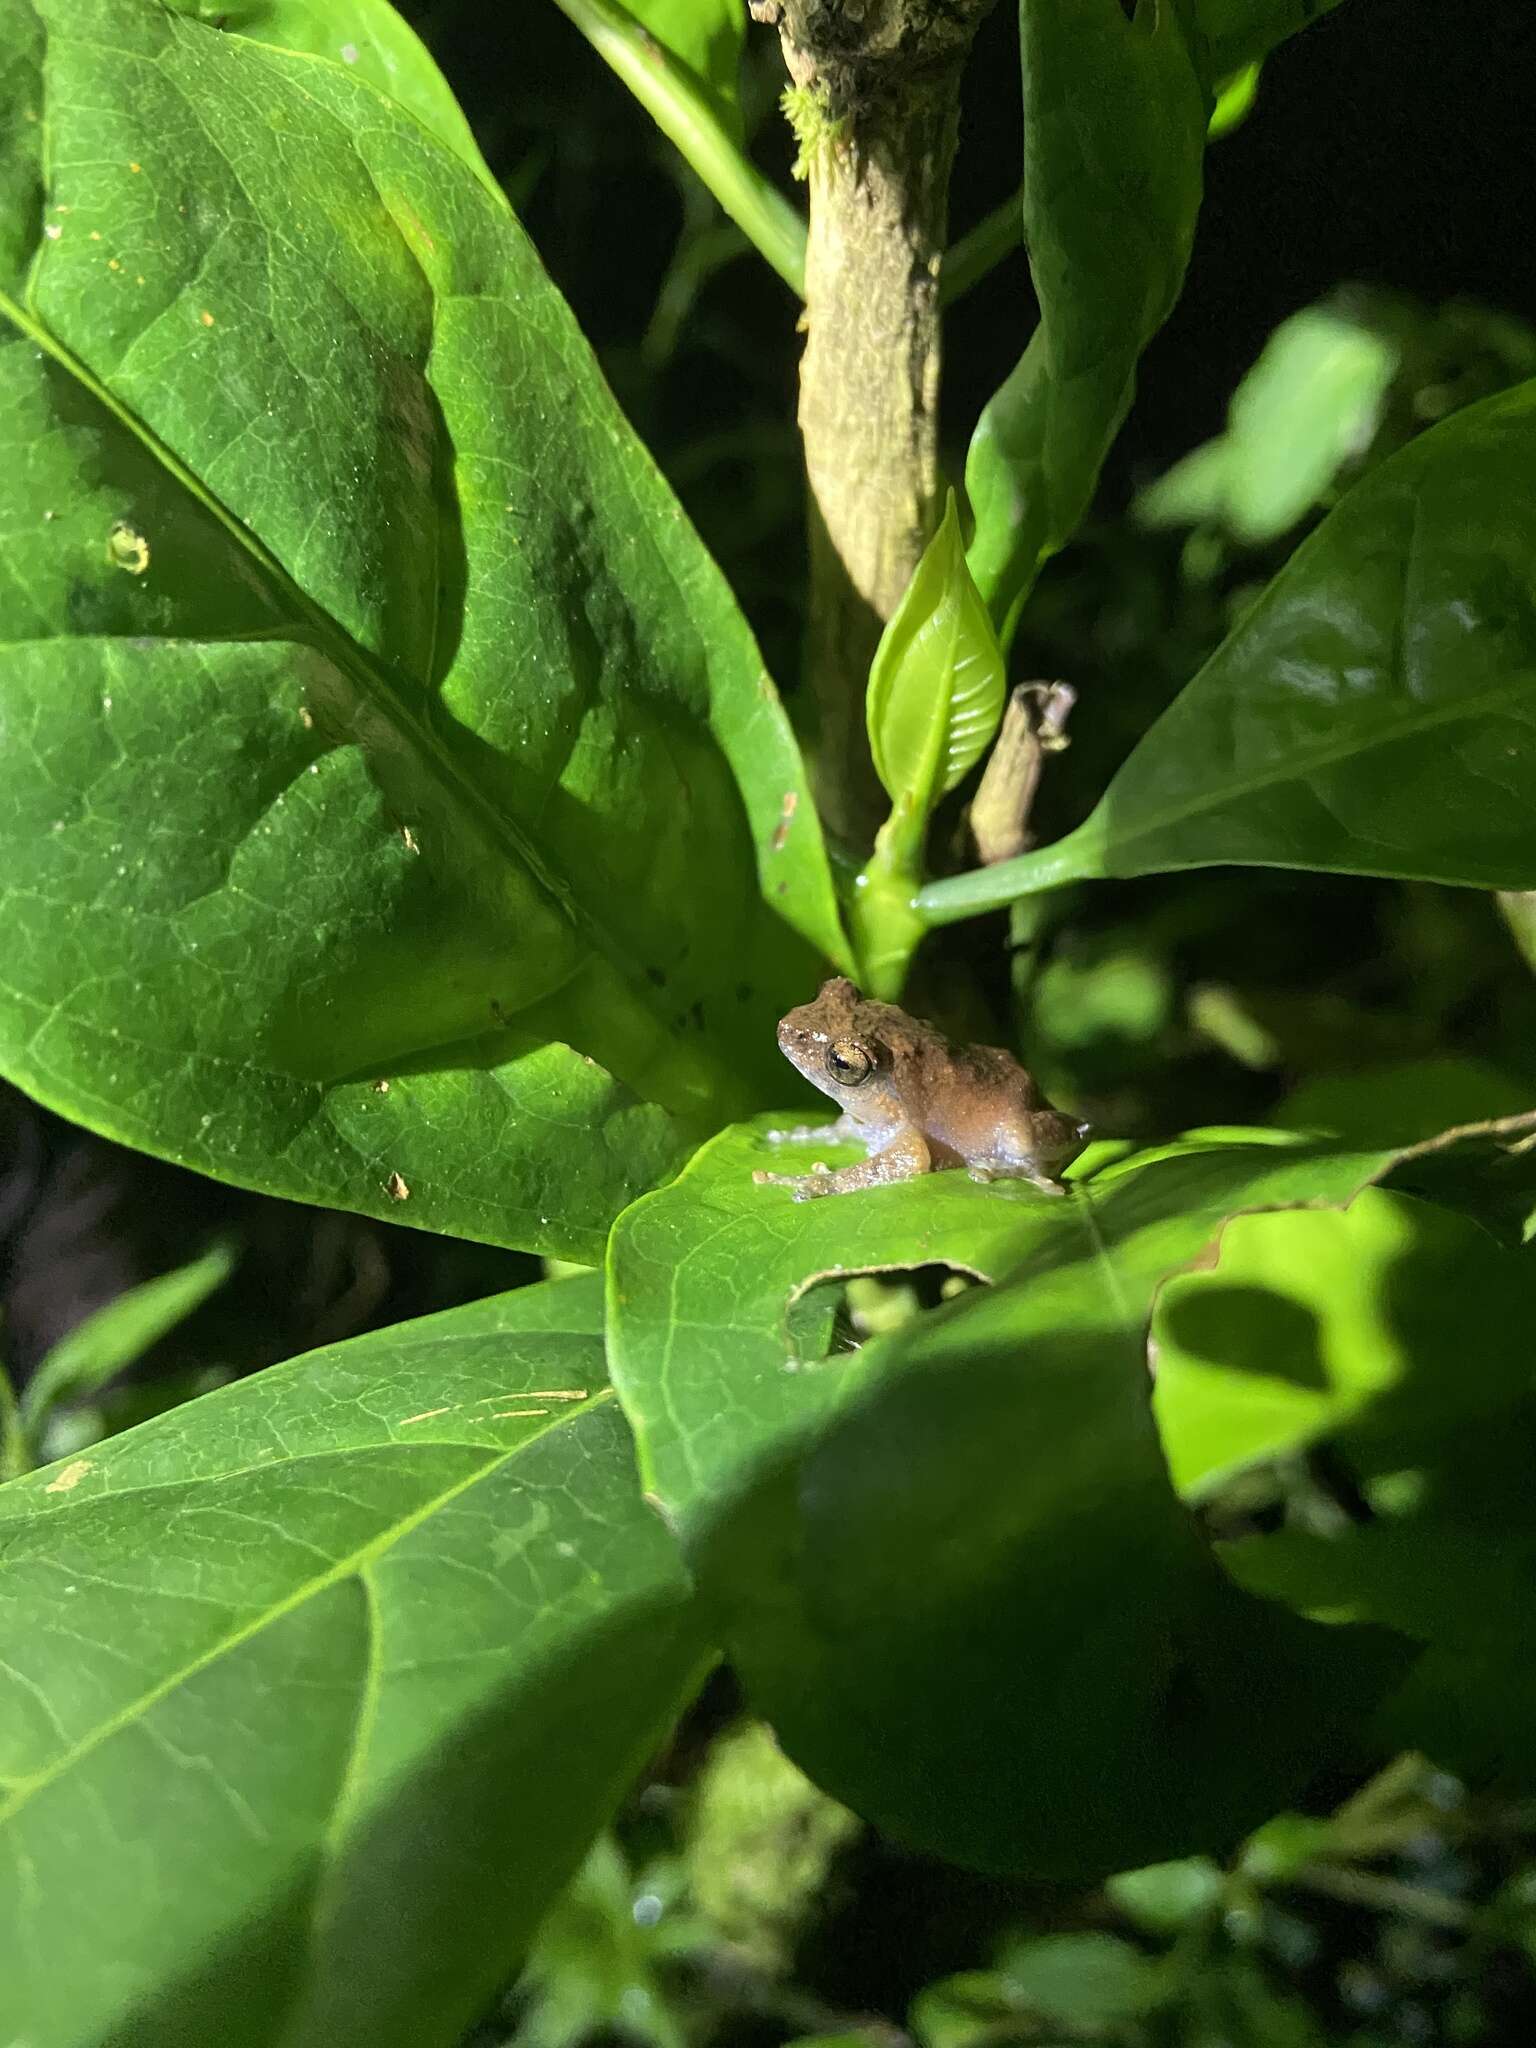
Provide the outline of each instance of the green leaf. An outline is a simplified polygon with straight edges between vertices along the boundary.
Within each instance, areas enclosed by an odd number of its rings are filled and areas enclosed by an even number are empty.
[[[1474,1780],[1494,1776],[1526,1792],[1536,1786],[1536,1634],[1529,1618],[1536,1535],[1529,1476],[1536,1453],[1536,1392],[1526,1336],[1536,1312],[1536,1264],[1527,1248],[1501,1248],[1470,1221],[1393,1192],[1368,1190],[1345,1212],[1238,1217],[1226,1227],[1215,1267],[1171,1280],[1158,1304],[1156,1409],[1172,1468],[1188,1494],[1257,1460],[1279,1458],[1327,1436],[1330,1471],[1347,1482],[1352,1514],[1290,1516],[1278,1532],[1228,1546],[1224,1558],[1240,1582],[1319,1620],[1377,1623],[1425,1646],[1414,1667],[1384,1701],[1373,1734],[1389,1747],[1419,1749]],[[1536,1164],[1514,1147],[1510,1163],[1523,1167],[1529,1192]]]
[[[625,9],[689,70],[706,90],[716,114],[738,142],[742,139],[742,119],[739,101],[740,64],[745,41],[746,11],[736,0],[624,0]]]
[[[1258,61],[1247,64],[1219,84],[1207,129],[1207,142],[1213,142],[1222,139],[1242,124],[1251,112],[1256,101],[1262,66]]]
[[[1099,2030],[1135,2019],[1158,2001],[1161,1974],[1155,1961],[1116,1936],[1102,1933],[1082,1933],[1038,1937],[1013,1944],[1001,1956],[998,1967],[1015,2000],[1029,2012],[1075,2029]]]
[[[1292,1796],[1339,1730],[1398,1666],[1375,1638],[1292,1632],[1280,1610],[1239,1600],[1168,1481],[1148,1406],[1146,1328],[1156,1290],[1240,1209],[1345,1200],[1399,1158],[1268,1139],[1196,1141],[1080,1179],[1068,1200],[948,1172],[805,1206],[750,1180],[774,1149],[744,1128],[715,1139],[674,1184],[627,1211],[610,1243],[611,1369],[635,1428],[645,1484],[666,1510],[747,1691],[795,1761],[835,1797],[898,1838],[978,1867],[1081,1877],[1225,1845]],[[938,1263],[991,1283],[848,1355],[818,1356],[803,1298],[854,1274]]]
[[[1202,44],[1208,76],[1224,79],[1247,65],[1261,61],[1282,42],[1333,10],[1341,0],[1193,0],[1193,19]]]
[[[981,415],[967,460],[966,485],[976,523],[969,564],[993,619],[1005,634],[1044,561],[1071,537],[1087,508],[1105,456],[1132,400],[1138,356],[1169,314],[1183,280],[1200,200],[1208,91],[1178,6],[1140,7],[1133,22],[1116,0],[1021,0],[1025,147],[1023,232],[1041,320],[1020,361]]]
[[[1077,878],[1136,875],[1227,863],[1403,877],[1512,890],[1536,885],[1536,606],[1536,501],[1525,487],[1536,453],[1536,381],[1459,412],[1364,477],[1299,549],[1208,662],[1134,749],[1083,826],[1055,845],[984,871],[928,885],[917,908],[938,923]]]
[[[1220,1904],[1224,1883],[1221,1868],[1209,1859],[1198,1857],[1171,1861],[1115,1874],[1106,1881],[1105,1891],[1112,1904],[1136,1925],[1152,1933],[1168,1935],[1211,1916]]]
[[[1214,1267],[1172,1278],[1160,1296],[1152,1328],[1158,1363],[1154,1406],[1173,1481],[1187,1497],[1198,1496],[1252,1462],[1285,1455],[1350,1425],[1379,1434],[1394,1429],[1405,1410],[1423,1428],[1469,1426],[1501,1411],[1531,1380],[1526,1332],[1536,1314],[1536,1266],[1525,1252],[1502,1248],[1477,1225],[1431,1204],[1394,1192],[1367,1188],[1344,1212],[1321,1210],[1235,1217],[1225,1228]],[[1475,1375],[1461,1370],[1468,1351],[1478,1359]]]
[[[0,2032],[65,2048],[118,2040],[226,2042],[232,2048],[450,2045],[516,1964],[535,1924],[698,1677],[705,1657],[673,1545],[636,1493],[628,1433],[603,1379],[601,1288],[595,1277],[545,1284],[333,1347],[250,1378],[0,1490],[0,1742],[0,1916],[12,1936],[0,1998]]]
[[[905,801],[918,816],[925,819],[942,795],[956,787],[990,744],[1002,714],[1005,692],[1004,660],[985,607],[967,568],[955,500],[951,491],[940,527],[926,548],[896,610],[884,630],[871,667],[866,700],[867,725],[876,771],[894,803]]]
[[[218,1242],[196,1260],[130,1288],[77,1325],[48,1352],[24,1389],[20,1404],[21,1423],[34,1446],[50,1411],[63,1402],[97,1391],[189,1316],[229,1277],[237,1258],[233,1246]]]
[[[19,1406],[9,1374],[4,1364],[0,1360],[0,1484],[26,1472],[32,1463],[27,1434],[22,1427]]]
[[[386,0],[164,0],[173,11],[271,47],[309,54],[345,66],[407,109],[479,175],[492,191],[500,192],[454,94],[420,38]]]
[[[1443,1056],[1368,1067],[1350,1073],[1315,1075],[1288,1093],[1275,1112],[1275,1122],[1287,1129],[1324,1131],[1349,1143],[1387,1142],[1405,1145],[1453,1127],[1516,1115],[1530,1107],[1536,1095],[1536,1083],[1477,1059]]]
[[[1277,327],[1233,398],[1226,435],[1194,451],[1138,496],[1133,514],[1150,527],[1213,522],[1225,525],[1242,544],[1258,545],[1282,536],[1317,503],[1347,461],[1368,449],[1399,360],[1394,345],[1359,322],[1321,305],[1296,314]]]
[[[49,130],[48,191],[23,217],[0,357],[0,535],[10,590],[0,714],[0,857],[8,946],[0,987],[0,1065],[32,1095],[104,1133],[244,1185],[590,1262],[623,1203],[672,1169],[703,1130],[769,1096],[775,1016],[841,943],[829,876],[797,749],[731,594],[604,389],[589,352],[504,204],[414,119],[342,65],[274,51],[130,0],[0,0],[10,114],[0,115],[0,163],[12,197],[40,175],[36,138]]]
[[[745,150],[737,89],[743,14],[730,0],[558,0],[556,4],[643,106],[731,218],[798,297],[804,297],[806,233],[804,218]]]

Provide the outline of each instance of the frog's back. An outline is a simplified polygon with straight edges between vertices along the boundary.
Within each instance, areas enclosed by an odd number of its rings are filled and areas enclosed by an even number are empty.
[[[940,1042],[941,1052],[931,1055],[926,1118],[929,1143],[952,1161],[975,1163],[1028,1148],[1031,1119],[1041,1100],[1035,1082],[1008,1051],[990,1046],[949,1047]]]

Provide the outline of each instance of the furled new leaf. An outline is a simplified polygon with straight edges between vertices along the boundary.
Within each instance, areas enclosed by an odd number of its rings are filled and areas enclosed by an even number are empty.
[[[0,696],[0,889],[8,940],[0,980],[0,1066],[32,1094],[110,1135],[247,1185],[590,1261],[623,1203],[672,1169],[701,1130],[768,1094],[775,1016],[813,972],[806,947],[842,951],[825,857],[788,725],[731,595],[602,385],[588,350],[509,212],[462,159],[346,65],[271,49],[134,0],[0,0],[0,447],[1,626],[8,648]]]
[[[923,817],[977,762],[996,732],[1005,696],[1004,659],[986,610],[967,567],[953,492],[940,527],[923,554],[896,611],[884,630],[871,668],[866,699],[867,724],[875,767],[890,797]]]
[[[694,1684],[706,1660],[673,1544],[636,1492],[629,1435],[604,1381],[601,1286],[581,1278],[531,1288],[311,1354],[208,1396],[0,1491],[0,1918],[7,1931],[0,2036],[63,2048],[107,2042],[218,2042],[221,2048],[447,2048],[511,1971],[543,1911]]]
[[[935,923],[963,917],[1071,879],[1136,875],[1228,863],[1415,878],[1489,888],[1536,887],[1536,459],[1536,381],[1470,407],[1417,439],[1354,486],[1132,752],[1083,826],[1056,845],[924,889],[917,907]]]

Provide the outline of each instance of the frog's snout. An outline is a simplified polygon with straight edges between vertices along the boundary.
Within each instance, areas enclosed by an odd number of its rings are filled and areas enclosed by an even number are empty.
[[[804,1029],[795,1025],[790,1016],[779,1021],[776,1036],[780,1051],[794,1064],[797,1054],[803,1053],[807,1044],[809,1035]]]

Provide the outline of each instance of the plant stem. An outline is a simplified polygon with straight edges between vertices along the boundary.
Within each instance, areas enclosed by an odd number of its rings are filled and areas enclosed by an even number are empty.
[[[927,884],[917,895],[913,906],[929,928],[1004,908],[1022,898],[1046,893],[1072,882],[1101,878],[1105,872],[1100,858],[1100,833],[1096,818],[1092,817],[1064,838],[1010,860]]]
[[[861,8],[831,0],[752,0],[753,15],[780,27],[810,207],[799,417],[808,476],[811,571],[808,678],[815,720],[813,769],[821,814],[832,838],[858,851],[868,848],[883,807],[865,732],[864,691],[874,649],[936,525],[938,508],[939,276],[946,234],[949,178],[957,136],[960,75],[970,44],[992,0],[865,0]]]
[[[952,305],[1009,255],[1022,249],[1022,186],[992,211],[945,253],[940,282],[940,304]]]
[[[627,86],[764,258],[799,297],[805,293],[806,227],[797,210],[737,146],[694,77],[615,0],[555,0],[560,9]]]
[[[1462,1930],[1471,1925],[1472,1913],[1464,1902],[1404,1882],[1350,1867],[1322,1863],[1307,1865],[1293,1875],[1289,1882],[1350,1904],[1412,1918],[1449,1929]]]

